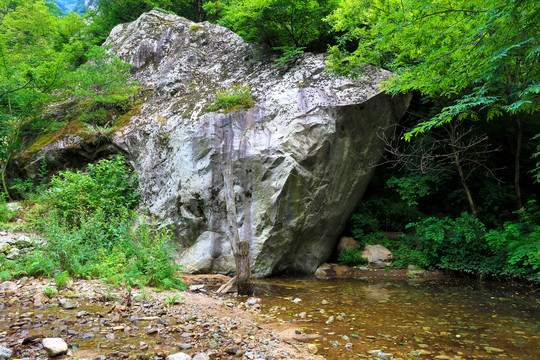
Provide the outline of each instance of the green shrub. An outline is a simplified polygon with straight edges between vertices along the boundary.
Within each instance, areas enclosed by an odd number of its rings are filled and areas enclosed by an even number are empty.
[[[154,220],[150,226],[135,208],[139,200],[136,185],[136,178],[121,157],[114,157],[88,166],[87,171],[65,171],[54,177],[51,181],[49,190],[45,192],[41,200],[44,210],[33,215],[32,227],[40,231],[42,236],[48,241],[43,245],[36,245],[35,250],[14,261],[8,260],[0,262],[0,272],[8,272],[12,276],[33,276],[46,275],[54,278],[59,288],[65,286],[71,277],[87,278],[98,277],[113,283],[124,284],[130,287],[136,284],[148,284],[162,288],[179,287],[184,286],[175,274],[181,268],[173,263],[174,248],[171,244],[171,231],[166,227],[158,227]]]
[[[339,252],[338,257],[338,263],[349,266],[358,266],[367,264],[367,260],[361,256],[362,251],[362,247],[363,246],[359,245],[355,247],[346,247]]]
[[[444,269],[472,272],[478,271],[484,272],[488,269],[483,269],[481,265],[485,258],[493,255],[490,250],[484,238],[485,232],[485,227],[478,219],[471,216],[467,213],[463,213],[460,217],[455,219],[430,217],[422,220],[416,223],[409,224],[408,227],[415,227],[416,231],[416,244],[413,248],[418,251],[422,252],[424,264],[430,267],[436,267]],[[499,269],[489,269],[496,272]]]
[[[112,157],[87,166],[87,171],[63,171],[51,179],[50,186],[43,198],[43,204],[52,212],[56,212],[55,216],[62,218],[67,222],[79,222],[81,218],[85,218],[98,209],[109,215],[121,214],[123,209],[133,209],[139,202],[138,185],[137,178],[121,156]]]
[[[540,208],[535,201],[528,202],[528,209],[524,208],[518,212],[519,216],[519,221],[509,222],[505,223],[502,229],[489,231],[486,236],[486,240],[491,250],[496,254],[498,259],[504,259],[504,273],[526,276],[538,282],[540,281]]]
[[[251,95],[251,90],[249,86],[234,85],[229,88],[225,90],[218,92],[214,101],[213,104],[208,107],[208,111],[216,111],[220,110],[224,112],[228,112],[233,111],[237,109],[246,109],[251,107],[254,105],[254,101]]]

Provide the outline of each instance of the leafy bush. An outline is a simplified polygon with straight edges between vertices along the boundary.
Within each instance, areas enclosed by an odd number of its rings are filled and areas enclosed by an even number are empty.
[[[59,218],[63,218],[67,222],[80,222],[82,218],[86,218],[98,209],[108,215],[122,214],[123,209],[132,209],[139,203],[138,184],[137,178],[121,156],[102,160],[95,164],[88,165],[87,171],[63,171],[51,179],[50,186],[43,198],[43,204]]]
[[[249,86],[245,86],[235,85],[225,90],[218,92],[214,101],[213,104],[208,107],[208,110],[212,111],[216,111],[221,110],[225,112],[229,112],[238,109],[242,108],[246,109],[254,105],[254,101],[251,95],[251,90]]]
[[[485,231],[485,227],[478,219],[471,216],[467,213],[462,213],[461,217],[454,219],[429,217],[418,222],[409,224],[408,227],[415,227],[416,231],[416,245],[414,248],[423,254],[423,262],[430,267],[436,267],[444,269],[455,270],[470,272],[476,271],[485,272],[481,265],[485,257],[488,257],[492,255],[484,237]]]
[[[489,231],[486,236],[486,240],[491,250],[501,259],[505,259],[503,268],[505,273],[521,275],[531,277],[537,281],[540,281],[540,208],[535,201],[530,201],[528,205],[528,209],[523,209],[518,212],[520,216],[519,221],[505,223],[502,229]]]
[[[59,287],[65,286],[70,277],[90,278],[99,277],[114,283],[122,283],[130,287],[136,284],[149,284],[163,288],[182,287],[181,281],[174,275],[179,268],[172,260],[174,249],[170,243],[171,231],[166,227],[158,227],[154,221],[150,224],[146,224],[146,217],[141,215],[135,208],[139,200],[136,186],[137,180],[123,159],[118,156],[88,166],[87,171],[65,171],[52,178],[50,186],[41,199],[43,206],[41,212],[33,214],[32,225],[47,241],[42,245],[36,244],[36,249],[22,256],[17,261],[3,261],[0,265],[0,272],[8,271],[13,276],[24,276],[45,275],[54,277]]]
[[[339,252],[338,257],[338,262],[345,265],[350,266],[356,266],[363,265],[367,264],[367,260],[361,256],[362,251],[362,247],[363,246],[359,245],[355,247],[346,247]]]

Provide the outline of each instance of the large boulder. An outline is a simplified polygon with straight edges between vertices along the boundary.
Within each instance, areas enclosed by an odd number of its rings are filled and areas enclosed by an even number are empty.
[[[330,256],[347,219],[364,192],[381,150],[380,131],[398,121],[408,106],[409,96],[390,96],[381,92],[379,84],[393,76],[389,72],[368,66],[359,80],[331,76],[326,72],[324,55],[304,54],[279,69],[261,48],[247,44],[236,34],[226,28],[206,22],[198,24],[174,15],[151,10],[134,22],[115,26],[106,42],[120,58],[133,64],[132,77],[140,83],[142,98],[139,107],[118,121],[117,131],[110,136],[112,145],[125,154],[139,175],[141,193],[151,213],[173,225],[179,246],[176,261],[192,272],[234,272],[234,262],[228,241],[223,190],[223,171],[232,166],[236,196],[237,220],[241,236],[251,241],[252,275],[262,276],[285,271],[313,272],[319,264]],[[234,111],[213,111],[209,109],[218,91],[236,87],[250,89],[255,105],[247,109],[238,108]],[[71,151],[77,144],[69,143]],[[36,160],[45,154],[36,154]]]

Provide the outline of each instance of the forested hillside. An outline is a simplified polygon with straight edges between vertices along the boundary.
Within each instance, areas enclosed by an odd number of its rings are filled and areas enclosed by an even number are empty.
[[[363,243],[384,243],[394,251],[400,267],[412,263],[427,268],[439,268],[479,274],[512,275],[538,280],[540,268],[540,95],[540,8],[534,0],[458,0],[450,3],[442,0],[185,0],[101,0],[80,16],[84,1],[0,0],[0,157],[1,185],[0,210],[8,199],[29,198],[39,184],[46,190],[49,173],[41,179],[7,179],[6,174],[20,150],[40,146],[39,139],[65,126],[69,117],[78,119],[81,129],[96,134],[112,131],[116,124],[111,119],[132,109],[137,103],[138,85],[129,81],[129,65],[112,56],[101,46],[114,26],[137,19],[142,13],[155,9],[171,12],[197,22],[210,21],[230,28],[249,42],[260,44],[268,51],[279,54],[275,67],[287,67],[304,52],[327,53],[327,72],[354,78],[362,78],[362,65],[371,64],[394,72],[397,76],[383,85],[389,94],[413,93],[413,101],[407,114],[396,128],[381,136],[386,144],[386,151],[364,198],[351,218],[347,233]],[[70,114],[62,119],[50,114],[51,104],[69,103]],[[382,232],[405,233],[399,240],[388,240]],[[131,211],[137,201],[130,199],[122,211]],[[59,178],[53,178],[52,187],[60,187]]]

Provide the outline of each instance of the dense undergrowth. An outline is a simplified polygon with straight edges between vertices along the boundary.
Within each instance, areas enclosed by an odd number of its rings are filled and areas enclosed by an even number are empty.
[[[39,194],[32,186],[25,185],[24,220],[23,230],[34,232],[45,240],[29,252],[23,253],[17,260],[7,260],[5,255],[0,255],[0,277],[5,278],[27,276],[52,276],[62,285],[66,278],[99,278],[114,283],[130,286],[147,284],[161,288],[182,287],[183,285],[175,273],[181,268],[172,261],[174,248],[171,244],[171,232],[169,228],[160,226],[138,209],[140,199],[137,188],[137,178],[122,157],[118,156],[89,165],[85,171],[65,171],[53,176],[48,184],[38,185]],[[1,211],[4,228],[10,215],[8,211]],[[1,209],[7,209],[4,199],[0,204]]]
[[[359,255],[364,244],[382,244],[391,250],[396,261],[391,266],[402,269],[410,264],[427,269],[443,269],[482,276],[487,275],[521,278],[540,283],[540,207],[535,200],[530,200],[526,206],[515,212],[512,217],[501,226],[488,226],[479,219],[465,212],[455,216],[428,216],[421,212],[417,206],[410,206],[398,199],[388,200],[395,195],[390,192],[373,194],[361,203],[351,218],[349,233],[361,242],[357,248],[348,250],[339,254],[338,261],[348,265],[362,265],[366,261]],[[390,239],[381,229],[396,230],[402,234],[397,238]],[[387,206],[376,207],[383,204]]]

